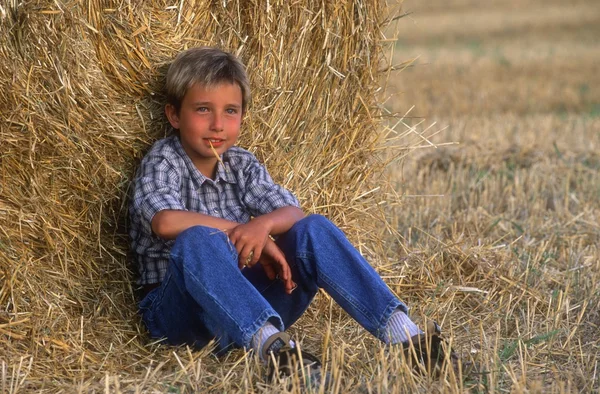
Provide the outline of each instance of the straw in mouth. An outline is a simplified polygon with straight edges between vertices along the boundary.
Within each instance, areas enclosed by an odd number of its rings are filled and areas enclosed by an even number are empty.
[[[227,170],[221,158],[214,147],[213,146],[211,141],[209,140],[208,140],[210,147],[213,153],[217,159],[223,166],[223,169],[224,167],[226,171]]]

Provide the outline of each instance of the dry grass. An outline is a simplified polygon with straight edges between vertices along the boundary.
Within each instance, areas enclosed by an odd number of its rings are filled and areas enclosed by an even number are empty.
[[[563,120],[551,115],[537,116],[530,119],[504,115],[452,123],[449,134],[464,143],[457,147],[442,147],[422,153],[404,168],[404,177],[397,177],[397,188],[406,194],[405,203],[395,218],[402,240],[393,253],[404,255],[398,279],[392,285],[417,311],[445,322],[454,334],[454,341],[478,357],[490,374],[480,381],[486,391],[545,392],[590,392],[599,388],[597,367],[600,348],[598,337],[600,295],[597,284],[600,279],[600,236],[599,169],[600,119],[584,121],[579,116],[569,116]]]
[[[0,383],[3,392],[144,391],[237,391],[258,390],[262,370],[236,352],[220,363],[207,352],[193,352],[150,344],[138,320],[128,261],[126,223],[128,182],[139,159],[152,142],[166,133],[161,107],[161,83],[168,62],[181,50],[191,46],[214,45],[236,52],[248,66],[254,95],[253,107],[245,120],[241,145],[256,153],[279,181],[296,192],[305,209],[326,214],[340,224],[366,253],[375,249],[382,224],[381,195],[373,191],[384,165],[378,153],[385,142],[379,132],[380,112],[375,97],[384,64],[382,50],[383,4],[373,1],[311,2],[115,1],[57,2],[49,0],[7,1],[0,4],[0,158],[0,218],[4,224],[0,232]]]
[[[533,0],[503,5],[490,3],[479,7],[470,1],[467,11],[456,0],[451,8],[446,2],[434,2],[407,3],[406,11],[415,10],[415,16],[398,25],[399,44],[396,51],[399,60],[416,59],[394,81],[392,91],[400,92],[394,101],[387,102],[390,109],[403,113],[414,104],[415,109],[410,115],[434,118],[454,119],[461,116],[469,117],[494,113],[517,113],[524,116],[530,114],[552,112],[562,115],[573,112],[592,114],[600,112],[600,92],[593,87],[600,85],[600,75],[596,70],[600,57],[597,42],[600,31],[600,16],[593,1],[580,1],[568,4]]]
[[[548,23],[562,3],[534,1],[505,4],[492,2],[477,6],[468,0],[452,2],[407,3],[405,9],[422,9],[422,15],[415,14],[418,29],[399,24],[401,43],[396,52],[399,61],[420,54],[413,67],[402,71],[392,82],[392,90],[403,91],[386,105],[391,112],[402,112],[416,103],[411,115],[427,116],[429,123],[448,126],[444,132],[430,140],[434,143],[453,141],[457,144],[417,150],[403,166],[389,172],[404,203],[392,216],[401,237],[389,254],[404,256],[392,285],[413,307],[413,313],[435,317],[453,332],[453,340],[480,361],[488,373],[477,380],[478,392],[597,392],[600,388],[599,372],[600,344],[598,337],[600,296],[597,284],[600,280],[600,178],[600,120],[598,112],[598,74],[594,71],[599,55],[593,36],[598,34],[597,13],[588,12],[595,3],[579,1],[555,24]],[[422,118],[406,119],[407,124],[418,124]],[[414,136],[413,144],[428,145]],[[513,19],[503,29],[499,21]],[[443,391],[458,392],[449,384]],[[577,19],[577,30],[568,26]]]
[[[337,382],[332,392],[410,393],[415,392],[591,392],[600,389],[598,374],[600,308],[599,217],[600,124],[595,109],[597,91],[577,84],[595,85],[593,44],[585,39],[596,28],[590,15],[582,15],[581,33],[566,26],[516,21],[531,30],[531,42],[518,44],[498,24],[477,24],[475,31],[482,38],[476,46],[461,33],[478,14],[465,21],[451,3],[435,0],[423,5],[423,17],[434,31],[424,40],[406,18],[399,21],[401,44],[396,49],[397,63],[420,53],[430,64],[392,74],[391,89],[404,92],[384,104],[391,113],[404,113],[417,102],[416,112],[450,128],[434,138],[440,127],[416,127],[440,147],[412,151],[405,146],[430,145],[409,128],[421,120],[406,118],[391,132],[377,133],[379,111],[374,100],[380,62],[379,8],[360,2],[270,4],[234,3],[175,2],[120,3],[90,2],[88,7],[71,8],[52,2],[11,2],[0,10],[1,26],[0,67],[1,163],[0,216],[5,224],[0,232],[0,392],[286,392],[284,385],[266,386],[255,357],[237,350],[218,360],[208,350],[194,351],[149,343],[135,313],[135,301],[130,285],[124,232],[125,192],[135,164],[151,141],[163,134],[164,120],[158,115],[158,79],[171,56],[186,46],[214,43],[238,52],[250,68],[255,100],[241,143],[265,161],[278,180],[297,191],[306,209],[327,214],[345,229],[398,295],[412,307],[413,316],[435,318],[464,357],[478,362],[481,373],[463,377],[446,370],[438,380],[411,374],[402,362],[363,331],[323,293],[292,330],[301,345],[320,355]],[[388,168],[396,193],[384,186],[380,153],[383,145],[393,146],[392,155],[411,153],[403,166]],[[439,10],[455,15],[445,30],[434,32]],[[559,40],[538,42],[545,29],[569,31]],[[510,5],[540,10],[540,1],[510,1]],[[512,15],[507,3],[494,0],[489,7]],[[456,0],[456,9],[473,11],[473,0]],[[576,9],[587,14],[593,2],[578,1]],[[567,60],[575,52],[579,63],[574,74]],[[482,89],[497,89],[486,101],[479,98]],[[495,44],[511,64],[495,59]],[[550,48],[546,57],[528,48]],[[382,237],[382,215],[391,223]],[[460,145],[443,145],[443,141],[458,141]]]

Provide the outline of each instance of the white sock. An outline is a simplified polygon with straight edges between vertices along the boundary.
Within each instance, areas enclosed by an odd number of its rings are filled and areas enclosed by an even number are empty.
[[[267,322],[254,334],[251,340],[251,347],[259,354],[262,359],[262,347],[266,340],[271,336],[280,332],[275,326],[268,322]],[[289,344],[291,347],[295,347],[295,342],[290,340]],[[261,360],[265,362],[266,360]]]
[[[397,310],[391,315],[384,331],[387,333],[387,343],[393,344],[406,342],[413,336],[423,333],[409,317],[401,310]]]

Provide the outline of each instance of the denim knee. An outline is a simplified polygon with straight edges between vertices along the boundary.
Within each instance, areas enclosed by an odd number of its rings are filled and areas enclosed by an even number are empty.
[[[335,226],[331,221],[324,216],[319,214],[311,214],[302,219],[295,224],[292,230],[297,230],[301,229],[306,230],[311,230],[311,229]]]
[[[185,230],[178,235],[175,241],[174,248],[180,243],[197,242],[201,239],[206,239],[213,234],[220,230],[204,226],[198,225],[197,226],[193,226]]]
[[[237,256],[235,248],[230,242],[226,233],[220,230],[214,228],[197,225],[189,228],[180,233],[177,237],[171,251],[172,261],[175,261],[176,263],[183,262],[184,259],[172,258],[176,256],[181,256],[185,254],[186,250],[194,249],[198,248],[203,250],[205,255],[215,256],[225,252]]]

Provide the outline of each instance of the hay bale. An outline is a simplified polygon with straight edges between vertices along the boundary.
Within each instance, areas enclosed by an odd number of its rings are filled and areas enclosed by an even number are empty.
[[[66,3],[44,0],[31,0],[0,5],[0,161],[0,221],[0,359],[14,387],[57,388],[103,380],[104,373],[142,378],[156,349],[147,346],[144,331],[139,327],[130,280],[126,226],[128,184],[138,162],[151,143],[168,132],[160,104],[161,82],[167,65],[177,52],[192,46],[213,45],[236,52],[248,67],[254,98],[239,144],[256,153],[280,183],[295,191],[306,210],[326,214],[343,227],[360,245],[374,238],[381,194],[372,191],[384,166],[376,153],[382,145],[375,95],[380,82],[382,5],[376,0],[323,2],[231,1],[114,2],[98,0]]]

